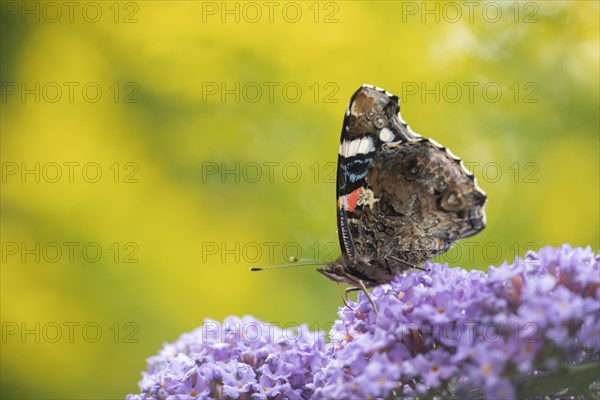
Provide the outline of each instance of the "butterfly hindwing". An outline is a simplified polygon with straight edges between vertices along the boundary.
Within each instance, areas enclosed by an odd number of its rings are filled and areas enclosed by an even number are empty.
[[[372,200],[364,206],[354,210],[349,228],[356,256],[375,260],[388,259],[393,267],[395,261],[416,266],[448,250],[454,241],[473,235],[483,229],[485,223],[483,209],[486,197],[476,186],[472,175],[463,170],[460,164],[445,151],[427,139],[414,140],[385,145],[372,162],[366,181],[366,191],[370,193]]]

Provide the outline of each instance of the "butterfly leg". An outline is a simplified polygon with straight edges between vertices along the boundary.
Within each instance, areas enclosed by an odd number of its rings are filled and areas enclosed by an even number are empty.
[[[345,290],[343,296],[338,282],[336,282],[337,287],[341,297],[345,306],[351,310],[354,309],[348,305],[347,301],[349,300],[348,295],[349,292],[362,290],[365,294],[372,305],[377,315],[378,310],[367,289],[362,281],[358,280],[357,282],[360,287],[350,287]]]
[[[372,306],[376,314],[378,314],[378,310],[376,304],[375,304],[362,280],[358,280],[358,282],[360,286],[360,290],[361,290],[364,292]]]
[[[349,300],[349,293],[355,291],[357,291],[362,290],[358,287],[347,287],[344,292],[346,300]]]
[[[356,279],[352,281],[354,282],[356,286],[354,287],[350,287],[345,290],[346,299],[348,299],[348,292],[361,290],[364,292],[372,306],[376,314],[378,313],[378,310],[367,289],[363,281],[359,279]],[[339,284],[338,287],[339,289]]]
[[[343,294],[342,294],[339,282],[336,282],[336,283],[338,290],[339,293],[345,306],[351,310],[354,310],[347,304],[348,296],[347,294],[348,290],[346,290],[345,295]]]
[[[360,279],[356,281],[356,284],[359,285],[358,287],[354,286],[347,288],[344,292],[346,296],[346,300],[348,300],[348,293],[352,292],[356,292],[358,290],[362,290],[373,307],[374,311],[375,309],[375,314],[377,314],[377,307],[371,296],[367,290],[367,288],[363,282]],[[348,306],[344,300],[344,304],[346,304],[346,307],[350,308],[352,311],[352,308],[348,307]]]

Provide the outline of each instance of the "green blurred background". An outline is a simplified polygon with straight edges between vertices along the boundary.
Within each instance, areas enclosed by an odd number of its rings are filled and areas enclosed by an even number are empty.
[[[340,300],[335,286],[308,267],[251,274],[247,267],[286,263],[286,257],[333,258],[339,254],[336,231],[334,170],[343,115],[350,95],[364,82],[380,86],[401,97],[403,118],[418,132],[449,147],[469,165],[488,194],[488,228],[439,258],[451,265],[483,269],[545,244],[599,247],[599,3],[595,1],[442,3],[436,2],[282,2],[262,3],[173,1],[44,3],[3,1],[1,30],[2,136],[1,398],[6,399],[117,399],[136,389],[146,359],[167,342],[200,325],[204,319],[249,314],[281,325],[307,323],[313,328],[324,328],[335,319]]]

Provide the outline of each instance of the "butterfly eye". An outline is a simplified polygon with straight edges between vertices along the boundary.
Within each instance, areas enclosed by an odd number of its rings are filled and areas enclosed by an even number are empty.
[[[385,126],[387,121],[385,117],[383,116],[378,116],[373,122],[375,126],[376,127],[380,129],[384,127]]]
[[[338,264],[337,264],[333,266],[333,271],[336,275],[340,276],[344,276],[344,269],[342,265]]]

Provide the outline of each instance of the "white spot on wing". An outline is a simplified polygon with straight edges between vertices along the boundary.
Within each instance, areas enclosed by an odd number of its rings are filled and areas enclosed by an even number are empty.
[[[392,131],[389,129],[385,127],[380,131],[379,135],[379,139],[383,142],[387,143],[392,141],[394,139],[394,135]]]
[[[433,139],[429,138],[430,139],[426,139],[435,146],[441,149],[441,148],[445,147],[443,146],[439,143]]]
[[[363,138],[359,144],[357,151],[357,153],[364,154],[370,153],[371,152],[375,150],[373,143],[373,141],[371,137],[365,137],[367,138]]]
[[[341,207],[342,209],[346,209],[348,208],[347,199],[347,195],[345,195],[340,198],[341,203]]]
[[[474,179],[474,185],[477,190],[482,194],[485,196],[487,196],[485,191],[478,186],[477,182],[477,178],[475,176]]]
[[[345,157],[352,157],[358,154],[367,154],[371,152],[376,151],[371,137],[364,137],[353,140],[349,142],[343,141],[340,147],[340,154]]]
[[[406,129],[410,135],[414,137],[415,138],[420,138],[423,137],[419,134],[413,131],[407,123],[403,119],[400,112],[399,114],[398,112],[398,117],[400,121]]]
[[[459,164],[462,170],[465,174],[469,176],[473,176],[472,172],[468,170],[462,161],[463,160],[457,159],[458,162],[459,160]],[[477,186],[476,182],[475,181],[475,186]]]
[[[344,156],[348,157],[349,156],[355,155],[356,153],[359,141],[360,140],[354,140],[347,143],[346,150]]]
[[[374,192],[370,189],[363,189],[360,193],[357,202],[357,206],[364,206],[362,207],[368,206],[373,209],[375,203],[380,200],[375,197]]]
[[[460,158],[453,153],[450,149],[446,148],[446,151],[449,156],[455,160],[460,160]]]

